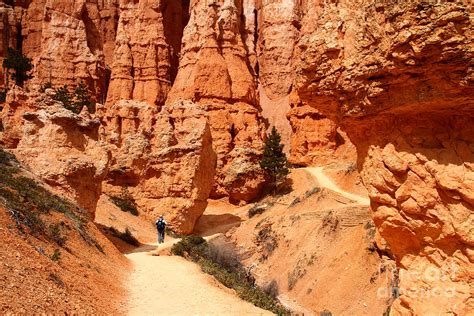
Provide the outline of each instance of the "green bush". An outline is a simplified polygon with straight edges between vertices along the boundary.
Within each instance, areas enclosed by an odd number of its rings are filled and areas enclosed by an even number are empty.
[[[87,107],[88,111],[91,113],[95,113],[96,108],[95,106],[95,102],[93,102],[89,91],[86,85],[82,82],[80,82],[78,86],[76,86],[74,90],[74,94],[75,106],[79,109],[79,113],[83,107]]]
[[[59,249],[55,249],[54,253],[52,254],[51,259],[53,261],[59,261],[61,257],[61,251]]]
[[[86,85],[82,81],[78,86],[73,87],[71,93],[69,86],[65,85],[56,89],[55,90],[55,94],[53,97],[53,99],[63,103],[63,106],[74,113],[79,114],[85,106],[90,113],[95,113],[95,102],[93,102],[89,91]]]
[[[33,69],[32,59],[27,57],[23,55],[21,51],[10,48],[8,48],[6,57],[3,62],[3,65],[5,68],[13,70],[12,78],[18,86],[22,87],[25,81],[33,77],[28,73]]]
[[[251,303],[260,308],[268,310],[278,315],[290,315],[289,311],[284,308],[272,295],[267,293],[263,290],[255,286],[253,278],[249,278],[249,275],[243,270],[241,265],[229,264],[227,263],[235,261],[228,258],[224,260],[216,260],[216,254],[211,252],[208,243],[202,237],[192,236],[186,236],[172,247],[171,251],[173,254],[186,257],[197,263],[205,273],[210,274],[226,287],[234,289],[239,297]]]
[[[197,236],[186,236],[181,239],[178,243],[174,244],[171,249],[171,253],[175,255],[182,256],[188,255],[192,258],[196,258],[204,256],[207,246],[207,244],[204,238]]]
[[[50,238],[60,246],[64,246],[64,245],[66,242],[66,237],[62,236],[61,232],[61,228],[60,224],[52,224],[49,226]]]

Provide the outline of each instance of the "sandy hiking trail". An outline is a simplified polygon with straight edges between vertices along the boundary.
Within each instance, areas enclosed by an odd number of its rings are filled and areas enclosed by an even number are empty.
[[[321,167],[309,167],[304,169],[312,174],[321,186],[324,187],[341,195],[349,199],[356,201],[359,205],[363,205],[370,206],[370,201],[367,197],[363,197],[355,194],[350,193],[341,189],[324,173],[324,169]]]
[[[134,265],[128,284],[129,298],[128,304],[129,308],[128,315],[270,315],[272,314],[240,299],[230,290],[219,284],[216,280],[202,272],[199,266],[181,257],[175,256],[152,256],[149,251],[163,250],[172,246],[174,241],[169,241],[159,246],[155,244],[146,244],[125,255]]]
[[[129,298],[128,303],[128,315],[270,315],[272,314],[238,298],[232,290],[226,288],[213,278],[202,272],[199,266],[181,257],[164,255],[157,256],[152,254],[164,254],[177,240],[169,239],[163,244],[146,244],[125,255],[133,263],[133,270],[129,278],[128,285]],[[305,168],[321,186],[337,193],[353,201],[358,205],[369,205],[369,199],[343,190],[336,185],[324,172],[323,167]],[[214,237],[210,234],[217,233],[209,228],[224,224],[228,222],[233,225],[239,222],[234,218],[225,218],[221,215],[211,215],[212,222],[201,225],[207,240]]]

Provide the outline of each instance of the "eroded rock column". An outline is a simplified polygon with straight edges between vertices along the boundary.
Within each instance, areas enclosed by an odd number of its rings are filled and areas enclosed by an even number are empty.
[[[229,196],[234,201],[250,201],[259,195],[264,181],[263,175],[258,165],[258,160],[262,149],[263,125],[258,108],[258,101],[255,78],[241,32],[245,29],[241,19],[243,1],[228,0],[224,1],[193,1],[190,19],[183,35],[179,70],[167,102],[172,103],[178,100],[189,100],[207,107],[214,149],[217,154],[217,171],[215,185],[212,192],[213,197]]]

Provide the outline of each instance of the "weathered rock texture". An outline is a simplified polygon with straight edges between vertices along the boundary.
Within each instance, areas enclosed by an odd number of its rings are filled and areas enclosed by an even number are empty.
[[[181,1],[170,0],[166,1],[144,0],[140,1],[122,1],[120,5],[120,16],[114,50],[112,66],[112,76],[107,100],[107,104],[111,105],[121,99],[130,99],[147,102],[153,105],[163,105],[176,74],[178,56],[180,49],[182,32],[187,19],[187,12]]]
[[[441,313],[470,314],[474,308],[472,293],[472,273],[474,265],[474,205],[473,201],[474,187],[474,119],[473,36],[472,7],[465,2],[419,3],[364,1],[354,1],[309,7],[302,29],[303,34],[297,47],[298,62],[297,91],[303,102],[316,108],[342,127],[356,146],[363,179],[369,191],[375,222],[381,234],[387,241],[400,267],[400,296],[392,307],[392,314],[428,314]]]
[[[391,310],[396,314],[412,312],[418,314],[445,312],[467,314],[474,305],[469,289],[473,263],[473,140],[474,94],[472,5],[466,1],[312,1],[222,0],[168,1],[134,0],[87,1],[31,0],[11,8],[1,7],[2,48],[19,44],[17,25],[20,20],[23,50],[35,63],[35,82],[42,83],[52,81],[55,86],[85,80],[98,100],[104,99],[108,88],[108,103],[99,113],[102,124],[100,138],[113,146],[112,171],[107,175],[106,192],[112,195],[126,186],[151,218],[167,210],[181,232],[189,232],[204,206],[209,193],[214,197],[229,196],[231,200],[251,200],[258,196],[264,180],[257,163],[262,147],[265,115],[268,122],[284,128],[284,139],[291,143],[291,162],[302,165],[326,163],[334,159],[352,159],[355,144],[360,169],[371,198],[375,221],[381,234],[389,244],[402,272],[445,268],[452,265],[458,272],[442,281],[400,274],[401,295]],[[87,145],[76,145],[77,138],[63,139],[63,120],[77,121],[74,115],[10,102],[3,112],[3,143],[11,148],[43,150],[37,155],[58,155],[55,149],[46,148],[46,132],[64,148],[67,143],[71,152],[82,158],[96,141],[90,131],[93,120],[78,121],[71,128],[85,131]],[[408,291],[415,288],[431,291],[441,285],[456,290],[456,296],[439,295],[428,298]],[[101,179],[102,171],[88,171],[86,179]],[[101,170],[92,159],[84,157],[85,165]],[[29,106],[37,112],[22,118]],[[287,123],[282,109],[291,107]],[[266,95],[261,103],[259,89]],[[40,158],[38,165],[49,168]],[[213,151],[218,157],[213,167]]]
[[[98,1],[92,2],[83,0],[77,1],[44,1],[38,0],[31,3],[27,10],[23,19],[25,39],[25,54],[33,58],[35,66],[35,82],[43,84],[49,82],[56,86],[67,84],[73,85],[81,81],[86,83],[98,99],[103,99],[105,95],[106,85],[104,49],[104,42],[100,34],[101,10]]]
[[[356,150],[354,146],[350,141],[345,133],[339,128],[335,122],[324,115],[315,108],[305,104],[294,95],[292,95],[290,103],[291,108],[286,115],[291,126],[291,147],[289,161],[294,164],[302,166],[325,165],[335,161],[341,162],[342,161],[355,164]]]
[[[16,15],[13,8],[2,3],[0,3],[0,34],[3,34],[0,37],[0,63],[4,64],[3,63],[4,57],[7,53],[8,47],[17,47],[18,45],[17,40],[18,32]],[[5,75],[3,67],[0,71],[0,84],[5,85]]]
[[[21,89],[15,89],[10,91],[7,97],[7,102],[0,115],[2,130],[0,134],[0,143],[11,151],[37,175],[54,189],[73,199],[82,207],[94,214],[96,205],[101,193],[102,182],[108,171],[110,154],[98,140],[99,120],[90,118],[87,114],[77,115],[67,110],[59,103],[44,95],[37,98],[25,95]]]
[[[155,107],[144,102],[130,101],[121,101],[109,108],[99,110],[102,120],[101,138],[110,144],[113,155],[110,171],[104,185],[104,193],[117,196],[127,189],[144,215],[151,219],[156,219],[159,215],[164,214],[174,230],[180,233],[191,233],[195,223],[205,210],[213,182],[216,159],[212,146],[211,135],[205,108],[190,102],[180,102],[165,106],[159,113]]]
[[[260,82],[263,86],[268,97],[272,99],[288,95],[292,85],[294,74],[292,63],[294,47],[299,37],[300,21],[302,13],[301,1],[295,0],[262,0],[257,1],[260,5],[258,9],[258,51],[259,73]]]
[[[177,100],[191,100],[207,107],[214,148],[218,158],[216,180],[212,196],[217,197],[229,195],[232,200],[242,200],[249,201],[257,197],[264,182],[264,178],[258,166],[258,158],[261,153],[263,134],[263,125],[259,111],[255,75],[247,55],[248,53],[244,39],[249,37],[241,18],[243,13],[241,1],[202,1],[194,1],[189,22],[184,31],[180,63],[178,73],[167,101],[171,103]]]

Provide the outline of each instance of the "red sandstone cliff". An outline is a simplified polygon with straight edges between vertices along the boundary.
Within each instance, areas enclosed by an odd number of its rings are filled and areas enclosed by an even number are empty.
[[[473,201],[474,115],[473,38],[472,6],[460,3],[387,3],[356,1],[310,7],[303,24],[302,35],[297,47],[297,92],[302,101],[316,108],[339,124],[357,148],[359,165],[364,183],[368,189],[375,222],[379,231],[388,243],[400,267],[400,297],[392,307],[392,314],[424,314],[443,313],[468,314],[473,311],[472,289],[474,206]]]
[[[103,182],[105,191],[112,194],[126,184],[145,212],[153,217],[163,208],[169,209],[183,231],[188,232],[204,208],[206,198],[229,196],[232,201],[250,201],[258,196],[264,181],[258,163],[265,128],[274,123],[281,129],[293,163],[300,165],[326,164],[335,160],[356,161],[370,196],[374,219],[380,233],[387,241],[401,269],[400,286],[402,292],[392,309],[393,314],[447,312],[462,314],[473,310],[472,293],[473,241],[474,143],[473,32],[472,7],[467,1],[336,1],[200,0],[190,1],[58,1],[15,1],[16,7],[1,6],[2,52],[9,46],[22,44],[24,53],[34,59],[34,77],[27,87],[35,90],[35,84],[51,81],[55,86],[85,81],[98,100],[106,104],[93,118],[85,118],[86,122],[100,121],[100,134],[84,137],[93,149],[101,140],[111,152],[110,170],[104,174],[94,161],[85,160],[81,166],[91,165],[87,180]],[[2,113],[3,143],[11,148],[36,149],[38,156],[58,154],[46,146],[56,115],[34,105],[43,101],[10,100]],[[82,188],[82,178],[71,187],[65,179],[70,173],[53,172],[63,190],[79,199],[82,191],[100,195],[101,186]],[[447,269],[457,270],[441,281],[412,276],[414,272]],[[441,286],[455,290],[455,297],[441,296],[429,300],[410,290],[433,291]],[[63,155],[88,156],[89,146],[73,146],[61,137],[61,142],[74,149]],[[33,166],[42,162],[25,155]],[[216,154],[216,168],[207,159]],[[163,191],[156,179],[168,186]],[[165,148],[173,149],[173,153],[163,152]]]

